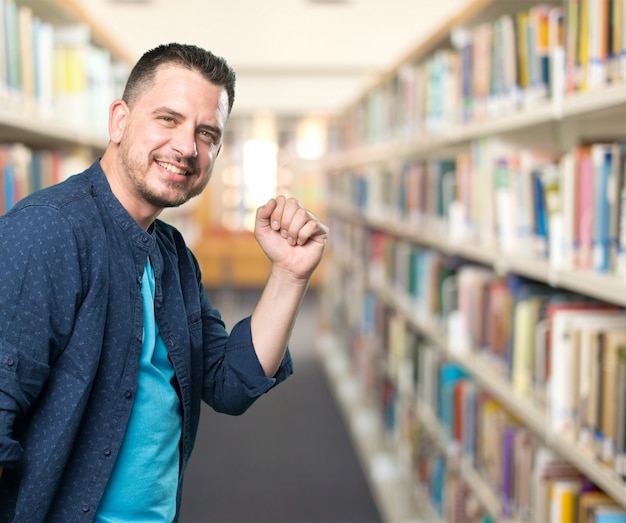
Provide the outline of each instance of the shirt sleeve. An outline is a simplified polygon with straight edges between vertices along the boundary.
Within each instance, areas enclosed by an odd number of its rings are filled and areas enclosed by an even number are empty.
[[[49,364],[52,346],[61,346],[71,331],[71,323],[62,319],[72,317],[73,301],[65,292],[71,285],[68,274],[71,270],[80,275],[72,233],[68,234],[69,226],[56,210],[45,207],[28,207],[0,219],[0,334],[0,465],[10,467],[21,458],[21,447],[12,437],[16,418],[25,413],[38,397],[49,375]],[[54,313],[63,310],[64,314]]]
[[[288,348],[276,374],[272,377],[266,376],[256,354],[252,340],[250,317],[248,316],[236,324],[228,335],[224,329],[220,334],[223,324],[220,320],[211,324],[209,338],[216,344],[223,344],[223,350],[220,357],[216,359],[217,351],[209,349],[205,358],[205,368],[208,372],[205,377],[204,400],[217,411],[237,415],[244,412],[262,395],[283,381],[293,373],[293,365],[291,356]],[[219,319],[219,313],[214,310],[210,313]]]

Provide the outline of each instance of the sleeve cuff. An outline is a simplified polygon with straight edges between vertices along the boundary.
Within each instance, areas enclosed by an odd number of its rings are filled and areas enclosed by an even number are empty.
[[[21,461],[22,453],[22,449],[19,443],[5,436],[0,436],[0,466],[9,468],[13,468],[17,462]]]

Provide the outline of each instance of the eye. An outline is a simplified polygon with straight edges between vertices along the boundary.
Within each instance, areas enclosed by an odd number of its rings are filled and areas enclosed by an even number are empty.
[[[218,138],[215,135],[215,134],[210,131],[206,130],[200,130],[198,133],[202,140],[206,143],[210,144],[214,144],[218,142]]]

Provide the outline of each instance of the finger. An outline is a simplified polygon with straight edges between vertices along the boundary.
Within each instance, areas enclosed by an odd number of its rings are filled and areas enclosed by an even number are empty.
[[[319,220],[309,213],[312,218],[303,225],[298,232],[297,241],[297,245],[304,245],[307,241],[312,240],[323,244],[327,243],[328,227],[321,223]]]
[[[304,209],[301,203],[294,198],[287,198],[281,197],[279,204],[284,201],[284,205],[281,211],[280,224],[280,230],[281,234],[284,238],[288,238],[290,236],[289,231],[295,216],[299,211],[300,209]],[[295,236],[292,236],[295,241]]]
[[[310,221],[314,219],[313,215],[301,206],[295,210],[295,211],[290,221],[287,231],[287,240],[291,245],[300,244],[302,230]],[[306,241],[306,238],[301,238],[305,241]]]
[[[286,204],[286,200],[284,196],[280,195],[275,198],[276,206],[273,211],[271,215],[271,228],[278,231],[282,231],[283,227],[283,217]]]

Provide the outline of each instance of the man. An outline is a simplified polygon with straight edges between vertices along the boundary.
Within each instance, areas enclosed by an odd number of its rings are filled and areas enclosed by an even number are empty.
[[[109,120],[110,142],[102,158],[84,172],[23,200],[0,220],[0,440],[0,521],[26,522],[119,521],[177,521],[183,474],[193,448],[202,399],[218,411],[240,415],[260,396],[292,373],[287,343],[311,274],[323,255],[328,228],[293,199],[275,198],[257,210],[255,236],[272,263],[268,280],[254,312],[227,333],[219,314],[205,296],[197,263],[177,231],[156,218],[165,207],[178,206],[201,192],[208,183],[234,100],[235,74],[221,58],[194,46],[168,44],[147,52],[132,70],[122,99],[112,102]]]

